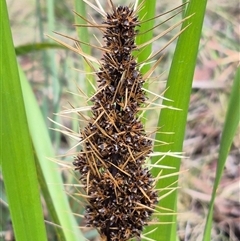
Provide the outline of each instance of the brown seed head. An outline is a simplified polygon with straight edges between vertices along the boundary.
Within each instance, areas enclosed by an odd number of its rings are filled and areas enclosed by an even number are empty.
[[[138,20],[131,8],[121,6],[114,9],[113,14],[107,14],[106,18],[103,23],[108,25],[104,32],[105,48],[109,50],[103,55],[101,68],[97,74],[99,85],[99,91],[92,99],[94,105],[92,109],[93,116],[90,122],[81,133],[81,137],[85,140],[83,146],[83,150],[77,157],[73,163],[81,175],[80,179],[85,186],[89,197],[85,215],[88,226],[96,227],[99,231],[103,239],[107,241],[126,241],[133,237],[140,237],[143,227],[148,222],[157,201],[157,193],[154,189],[153,184],[153,179],[149,171],[143,167],[146,158],[151,151],[152,147],[152,143],[146,137],[143,126],[137,118],[138,107],[143,104],[146,98],[142,88],[143,80],[139,71],[136,67],[136,62],[131,53],[136,48],[134,40],[137,33],[135,28],[138,24]]]

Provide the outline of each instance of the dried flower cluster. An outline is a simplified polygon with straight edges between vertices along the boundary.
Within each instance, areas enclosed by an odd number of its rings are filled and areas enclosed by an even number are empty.
[[[134,28],[139,24],[136,14],[130,7],[121,7],[114,8],[112,13],[107,15],[103,23],[104,27],[105,52],[101,62],[102,62],[101,68],[97,74],[99,83],[98,90],[92,99],[93,103],[92,113],[93,113],[91,120],[81,133],[83,144],[82,150],[75,159],[74,164],[76,170],[79,170],[81,176],[80,179],[88,196],[85,216],[88,225],[98,229],[103,240],[110,241],[125,241],[135,237],[140,237],[143,227],[148,222],[157,202],[157,193],[154,189],[154,181],[148,169],[144,168],[145,160],[152,149],[152,143],[146,135],[142,125],[137,116],[139,107],[144,103],[146,98],[142,86],[144,81],[137,67],[137,63],[131,53],[136,49],[134,42],[137,32]]]

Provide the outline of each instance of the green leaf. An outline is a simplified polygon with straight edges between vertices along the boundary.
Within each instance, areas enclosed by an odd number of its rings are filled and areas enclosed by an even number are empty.
[[[146,1],[144,0],[140,0],[138,4],[138,5],[142,4],[143,1],[145,3],[139,12],[138,18],[141,23],[141,19],[142,21],[154,18],[155,14],[156,4],[156,0]],[[147,32],[145,34],[141,34],[136,37],[136,41],[137,45],[140,45],[152,39],[153,37],[153,30],[149,31],[148,30],[152,29],[154,25],[154,20],[153,20],[142,23],[140,29],[142,33]],[[146,60],[150,55],[152,51],[152,44],[149,44],[143,49],[141,51],[138,55],[138,62],[142,62]],[[147,72],[150,68],[152,66],[148,65],[146,65],[140,70],[143,74]]]
[[[37,179],[37,174],[34,159],[33,150],[28,128],[19,78],[15,53],[11,34],[7,9],[5,1],[1,1],[0,13],[1,19],[1,45],[2,55],[0,59],[1,73],[1,96],[2,100],[1,105],[1,162],[2,170],[7,197],[14,230],[15,239],[19,241],[34,240],[42,241],[47,240],[40,198],[40,194]]]
[[[138,1],[138,6],[142,6],[139,11],[138,14],[138,19],[140,22],[140,32],[141,33],[147,32],[145,34],[141,34],[137,35],[136,38],[136,42],[137,46],[145,43],[149,41],[153,38],[153,32],[154,20],[156,5],[156,0],[147,1],[143,0],[139,0],[141,1]],[[151,55],[152,51],[152,43],[150,43],[142,49],[139,50],[134,52],[133,55],[137,56],[137,60],[139,64],[147,60],[147,58]],[[149,69],[150,71],[151,65],[149,64],[142,66],[141,71],[142,75],[144,75]],[[145,112],[141,121],[145,125],[146,121],[147,112]],[[148,83],[145,83],[144,86],[147,90],[148,86]],[[144,22],[144,21],[149,19],[153,19],[152,20]],[[142,24],[141,22],[142,20],[143,22]]]
[[[214,201],[216,196],[216,192],[223,172],[226,160],[235,134],[240,120],[240,67],[238,67],[232,88],[230,99],[227,112],[221,140],[220,145],[219,158],[217,164],[216,175],[213,190],[211,199],[206,223],[205,228],[203,241],[207,241],[211,239],[211,232],[213,212],[214,205]]]
[[[86,18],[87,20],[86,7],[86,3],[83,1],[74,0],[75,12],[76,10],[75,19],[75,24],[86,24],[86,21],[85,21],[77,15],[78,14]],[[80,40],[86,43],[90,43],[90,38],[88,28],[84,27],[76,27],[76,31],[78,35],[79,40]],[[88,45],[83,45],[85,44],[81,45],[82,48],[85,53],[90,54],[91,52],[91,47]]]
[[[43,42],[41,43],[32,43],[19,46],[15,48],[16,54],[17,56],[22,55],[23,55],[37,51],[40,51],[50,49],[54,49],[58,48],[62,49],[66,49],[65,47],[55,43]]]
[[[156,146],[154,151],[161,152],[181,152],[183,143],[190,96],[193,77],[201,34],[202,27],[206,6],[206,0],[200,1],[192,1],[189,2],[185,15],[185,17],[195,14],[183,23],[182,29],[188,26],[188,27],[180,36],[178,40],[173,59],[167,83],[165,97],[174,101],[173,106],[181,110],[180,111],[169,109],[162,109],[160,115],[158,125],[161,131],[161,133],[156,133],[156,139],[170,144],[166,145]],[[159,225],[157,231],[150,233],[148,237],[158,241],[175,240],[176,238],[176,215],[161,215],[160,221],[167,224]],[[160,164],[173,167],[176,169],[162,169],[162,176],[171,174],[178,173],[180,168],[180,162],[179,158],[168,156],[166,156]],[[176,214],[177,192],[176,190],[168,196],[164,198],[160,201],[159,206],[168,209],[173,210]],[[163,189],[172,184],[172,188],[177,187],[178,176],[177,175],[162,179],[157,183],[157,189]],[[153,171],[154,176],[159,175],[159,169],[154,168]],[[160,197],[167,193],[167,190],[161,192]],[[169,105],[169,102],[163,100],[163,105]],[[173,134],[163,134],[162,132],[175,132]],[[154,163],[158,160],[154,157],[153,162]]]
[[[72,241],[76,240],[85,240],[82,235],[79,229],[75,219],[70,209],[66,193],[64,191],[63,182],[61,177],[61,173],[59,169],[57,164],[49,160],[48,158],[53,158],[54,155],[51,143],[44,120],[32,91],[22,71],[19,70],[21,79],[21,83],[24,95],[24,100],[26,112],[33,144],[36,153],[39,179],[43,194],[54,223],[61,226],[61,228],[57,228],[57,233],[60,240]]]

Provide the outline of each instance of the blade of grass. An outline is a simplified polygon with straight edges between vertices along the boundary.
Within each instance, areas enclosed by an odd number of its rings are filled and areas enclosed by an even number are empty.
[[[42,241],[47,240],[40,198],[40,194],[37,179],[37,174],[34,159],[32,145],[30,138],[24,106],[20,83],[14,47],[10,28],[8,15],[5,1],[1,1],[0,13],[1,19],[1,50],[2,50],[0,59],[1,77],[1,85],[2,83],[1,94],[2,99],[1,106],[1,164],[5,187],[11,216],[11,220],[13,224],[15,239],[19,241],[34,240]]]
[[[230,99],[227,112],[224,126],[221,140],[220,145],[219,156],[217,164],[216,175],[211,199],[206,223],[204,233],[203,241],[207,241],[211,239],[211,232],[213,215],[214,201],[216,196],[216,192],[219,185],[220,181],[228,154],[235,134],[240,120],[240,67],[236,70],[236,74],[232,88]]]
[[[78,33],[78,38],[82,41],[86,43],[90,43],[90,38],[88,28],[83,28],[85,27],[79,28],[81,27],[76,27],[77,35]],[[86,18],[86,4],[82,1],[75,0],[74,2],[75,10],[77,13]],[[86,24],[86,22],[75,14],[75,24]],[[91,52],[91,47],[87,45],[81,45],[82,48],[85,53],[90,54]]]
[[[164,97],[173,100],[173,106],[182,110],[178,111],[169,109],[162,109],[159,118],[158,127],[161,128],[161,132],[175,132],[172,135],[160,133],[156,133],[156,139],[170,144],[163,146],[157,146],[153,151],[162,152],[166,152],[170,151],[175,152],[181,152],[184,138],[189,102],[193,77],[201,32],[206,6],[207,0],[199,1],[189,1],[185,17],[194,14],[192,17],[183,23],[182,29],[191,24],[180,36],[178,40],[171,66],[167,83],[167,90]],[[176,238],[176,215],[162,215],[160,222],[170,222],[173,224],[167,224],[159,226],[157,230],[149,235],[148,237],[158,241],[175,240]],[[162,175],[166,175],[179,172],[180,166],[180,162],[179,158],[167,156],[160,164],[174,167],[176,169],[162,169]],[[177,191],[175,191],[160,201],[159,206],[176,211],[177,195]],[[163,189],[178,180],[178,176],[171,176],[173,177],[165,178],[158,182],[157,187]],[[154,176],[158,176],[159,170],[155,168],[153,171]],[[167,101],[163,101],[163,105],[168,105]],[[177,182],[170,187],[177,187]],[[154,157],[153,162],[154,163],[158,160]],[[168,191],[164,191],[160,193],[163,195]]]
[[[147,1],[145,0],[139,0],[138,2],[138,6],[142,4],[143,2],[143,5],[140,11],[139,10],[138,19],[139,21],[143,20],[152,19],[155,15],[156,4],[156,0]],[[153,28],[154,24],[154,20],[152,20],[141,24],[141,32],[146,32],[146,33],[142,35],[137,35],[136,40],[136,42],[137,46],[142,44],[152,39],[153,37],[153,30],[147,32],[149,29]],[[138,55],[138,63],[143,62],[149,57],[152,52],[152,44],[148,44],[144,49],[141,49],[141,52],[136,51],[136,53],[133,53]],[[147,64],[142,67],[141,70],[142,75],[143,75],[149,71],[151,67],[151,65]],[[142,118],[142,123],[145,124],[146,122],[146,118]],[[148,89],[148,85],[149,84],[145,83],[144,88]],[[147,115],[147,111],[146,111],[143,116],[146,117]]]
[[[39,108],[33,93],[25,76],[21,69],[19,70],[21,81],[21,83],[24,95],[24,100],[26,112],[33,144],[37,158],[38,173],[43,194],[54,223],[61,226],[61,228],[57,229],[57,233],[60,240],[72,241],[76,240],[85,240],[79,229],[74,217],[69,206],[67,196],[64,190],[61,174],[57,165],[53,162],[47,159],[48,158],[54,157],[54,155],[50,139],[47,130],[46,126]]]
[[[155,15],[156,4],[156,0],[147,1],[145,0],[140,0],[138,3],[138,5],[142,4],[143,1],[144,3],[142,8],[139,12],[139,20],[145,20],[153,18]],[[144,48],[138,56],[138,62],[144,62],[150,55],[152,51],[152,44],[150,44]],[[140,45],[152,39],[153,37],[153,30],[152,30],[142,35],[139,35],[136,37],[136,41],[137,45]],[[141,24],[141,32],[145,32],[150,29],[153,28],[154,24],[154,20],[152,20]],[[149,65],[144,65],[141,70],[141,73],[144,74],[152,67]]]
[[[47,52],[48,64],[48,68],[50,71],[50,81],[53,99],[53,111],[54,113],[58,113],[60,108],[59,107],[60,98],[62,90],[62,86],[61,86],[59,81],[57,72],[58,70],[56,60],[56,51],[53,49],[49,49]],[[55,26],[55,7],[54,0],[49,0],[45,3],[47,3],[47,31],[49,34],[54,30]],[[52,138],[52,140],[57,148],[57,150],[60,144],[60,133],[58,132],[52,132],[50,131]],[[54,121],[59,122],[59,117],[55,115],[52,117]],[[51,123],[53,128],[57,128],[55,124]],[[46,103],[44,104],[50,104],[48,103],[50,102]],[[51,41],[53,40],[48,40]]]
[[[65,47],[55,43],[43,42],[39,42],[41,43],[32,43],[23,45],[16,47],[15,46],[15,51],[17,56],[23,55],[37,51],[41,51],[43,50],[60,48],[61,49],[66,49]]]

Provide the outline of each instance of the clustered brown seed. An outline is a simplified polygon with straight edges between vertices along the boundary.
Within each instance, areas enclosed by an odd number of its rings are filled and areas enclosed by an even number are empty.
[[[134,40],[137,33],[135,29],[139,22],[134,12],[131,8],[121,6],[113,9],[113,13],[107,15],[103,23],[108,26],[104,31],[105,50],[107,50],[102,59],[102,66],[97,74],[99,83],[98,90],[92,99],[93,103],[92,114],[91,120],[81,133],[81,137],[84,141],[81,153],[75,158],[74,165],[81,175],[80,179],[84,186],[88,196],[85,216],[87,225],[98,229],[103,240],[110,241],[125,241],[135,237],[140,237],[143,227],[148,222],[157,202],[157,193],[154,189],[154,181],[148,169],[143,167],[146,158],[151,151],[152,147],[152,143],[147,137],[142,124],[137,117],[138,109],[144,102],[146,98],[142,86],[144,81],[137,67],[137,63],[131,53],[136,48]]]

